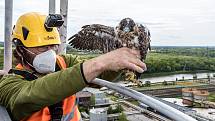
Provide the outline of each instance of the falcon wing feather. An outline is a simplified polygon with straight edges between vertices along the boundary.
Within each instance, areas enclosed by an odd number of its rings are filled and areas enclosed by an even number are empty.
[[[141,60],[145,60],[148,50],[152,48],[150,47],[151,37],[149,29],[145,26],[141,25],[143,24],[138,24],[139,34],[138,41],[139,39],[139,47],[141,56]]]
[[[83,26],[81,31],[80,31],[76,34],[69,38],[69,44],[73,47],[77,49],[84,50],[99,50],[105,53],[115,49],[119,47],[120,43],[119,45],[118,39],[117,41],[115,34],[114,29],[115,28],[99,24],[93,24],[91,25],[87,25]]]

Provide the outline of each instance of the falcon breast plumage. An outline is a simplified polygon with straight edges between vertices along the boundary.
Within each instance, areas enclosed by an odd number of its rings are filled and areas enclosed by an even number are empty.
[[[123,47],[128,47],[128,48],[140,50],[141,60],[145,60],[147,52],[150,48],[150,32],[147,27],[142,25],[142,24],[135,23],[131,18],[125,18],[120,21],[120,22],[118,26],[114,27],[107,26],[99,24],[95,24],[87,25],[83,26],[81,31],[69,38],[69,44],[73,47],[80,50],[99,50],[103,52],[104,53]],[[133,81],[139,83],[136,79],[140,78],[140,74],[132,71],[130,70],[126,70],[125,72],[126,78],[124,79]]]

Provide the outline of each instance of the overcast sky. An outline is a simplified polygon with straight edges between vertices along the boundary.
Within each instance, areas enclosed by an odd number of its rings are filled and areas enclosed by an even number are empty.
[[[137,22],[147,25],[151,32],[152,38],[152,45],[156,45],[169,46],[173,45],[176,46],[215,46],[215,10],[214,6],[215,4],[215,0],[69,0],[68,27],[68,37],[74,34],[80,30],[81,26],[87,24],[98,23],[111,26],[116,26],[121,19],[127,17],[131,17]],[[33,11],[48,13],[48,0],[14,0],[13,19],[13,25],[21,14],[28,12]],[[0,0],[0,40],[3,40],[4,32],[4,0]],[[57,0],[57,13],[59,13],[59,0]]]

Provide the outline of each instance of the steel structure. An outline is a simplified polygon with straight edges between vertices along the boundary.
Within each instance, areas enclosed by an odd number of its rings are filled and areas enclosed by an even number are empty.
[[[56,11],[56,1],[54,0],[49,0],[49,14],[54,14]]]
[[[59,48],[59,53],[66,53],[66,46],[67,32],[67,20],[68,6],[68,0],[61,0],[60,3],[60,13],[63,17],[64,21],[63,25],[61,26],[59,31],[60,33],[61,44]]]
[[[0,71],[0,74],[5,74],[11,69],[12,65],[12,45],[11,38],[12,28],[12,24],[13,8],[13,0],[5,0],[5,20],[4,27],[5,25],[4,32],[4,65],[3,70]]]

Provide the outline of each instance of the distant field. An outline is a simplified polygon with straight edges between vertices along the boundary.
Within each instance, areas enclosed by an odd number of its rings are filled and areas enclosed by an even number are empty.
[[[215,102],[215,93],[210,93],[210,94],[208,98],[209,101],[214,102]]]

